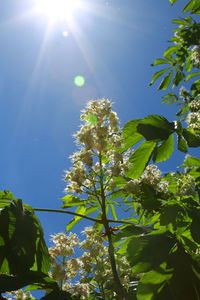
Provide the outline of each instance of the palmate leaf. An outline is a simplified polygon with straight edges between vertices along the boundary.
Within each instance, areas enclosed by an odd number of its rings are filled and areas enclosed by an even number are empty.
[[[67,195],[62,198],[63,202],[63,206],[62,204],[61,208],[68,208],[70,207],[83,205],[83,204],[87,201],[79,198],[79,197],[72,195],[68,194],[70,195]]]
[[[139,236],[130,238],[127,248],[127,258],[132,268],[133,273],[136,274],[149,271],[153,268],[154,269],[167,260],[168,255],[176,243],[176,239],[168,232],[156,232],[156,231],[149,234]]]
[[[30,211],[30,206],[24,206],[19,198],[14,200],[10,201],[10,205],[3,208],[0,212],[0,272],[6,274],[19,275],[30,270],[39,271],[46,273],[49,271],[50,260],[47,247],[45,243],[43,235],[43,231],[39,221],[34,213],[32,207]]]
[[[175,130],[174,122],[170,122],[165,118],[162,116],[154,115],[150,115],[140,121],[137,127],[137,131],[142,135],[144,136],[147,141],[156,140],[167,140],[170,134],[174,132]]]
[[[135,119],[126,123],[124,127],[123,126],[122,134],[124,146],[124,150],[126,150],[130,148],[143,139],[143,136],[137,132],[137,127],[141,119]]]
[[[134,179],[139,178],[142,174],[147,165],[151,158],[153,151],[155,148],[157,143],[153,141],[144,141],[137,149],[130,158],[131,165],[130,165],[129,169],[126,173],[126,175],[132,179]]]
[[[172,78],[173,70],[171,70],[167,76],[163,78],[163,81],[162,79],[160,86],[159,84],[158,90],[166,90],[169,86]]]
[[[193,72],[195,73],[191,73],[186,77],[185,82],[186,82],[192,78],[196,76],[199,76],[200,74],[200,72]]]
[[[81,215],[86,216],[97,211],[100,206],[100,204],[97,204],[97,205],[87,208],[86,205],[82,205],[77,208],[75,212],[76,213]],[[69,232],[79,221],[83,219],[83,217],[79,216],[74,216],[74,218],[67,224],[66,228],[66,232]]]
[[[13,276],[13,275],[0,274],[0,293],[3,293],[12,291],[20,289],[24,287],[25,286],[32,284],[38,284],[38,287],[45,289],[54,290],[58,289],[58,286],[56,282],[51,278],[47,275],[41,272],[34,271],[31,271],[24,273],[21,275],[17,275]],[[25,290],[29,290],[28,288]]]
[[[184,163],[179,167],[200,167],[200,159],[196,157],[189,156],[185,159]]]
[[[195,0],[190,0],[183,9],[182,13],[183,12],[184,13],[188,12],[188,11],[193,9],[193,7],[195,4]]]
[[[200,145],[200,136],[196,134],[193,128],[184,128],[183,131],[183,136],[187,142],[188,146],[191,147],[199,147]]]
[[[157,79],[171,68],[171,65],[170,67],[163,69],[159,71],[154,74],[152,80],[149,85],[149,86],[153,85],[153,84]]]
[[[163,141],[160,146],[156,147],[154,151],[153,160],[156,163],[167,160],[171,156],[174,149],[174,137],[172,133],[168,138],[168,139]]]

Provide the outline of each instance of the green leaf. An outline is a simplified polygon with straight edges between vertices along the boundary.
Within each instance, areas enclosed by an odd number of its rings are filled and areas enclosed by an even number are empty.
[[[158,60],[157,58],[153,64],[151,65],[154,66],[161,64],[169,64],[170,62],[164,59],[160,58]]]
[[[132,163],[127,172],[127,176],[133,179],[137,178],[141,176],[143,172],[151,158],[152,154],[153,151],[156,145],[156,142],[150,141],[144,141],[133,154],[130,158],[130,162]]]
[[[12,291],[20,289],[28,285],[33,284],[38,284],[38,287],[40,287],[44,289],[58,289],[58,287],[56,283],[53,279],[49,277],[45,274],[40,272],[32,271],[28,271],[30,272],[23,273],[20,277],[20,275],[13,276],[13,275],[0,274],[0,293],[3,293]]]
[[[161,263],[165,262],[176,241],[175,239],[170,237],[167,232],[161,233],[154,232],[149,234],[131,238],[128,244],[127,249],[127,258],[132,268],[133,273],[136,274],[143,272],[149,271],[150,269],[158,267]]]
[[[169,0],[173,5],[175,3],[179,0]]]
[[[200,225],[200,212],[198,208],[198,210],[196,209],[193,213],[193,215],[191,227],[191,234],[194,240],[199,244],[200,244],[200,229],[199,231]]]
[[[180,134],[179,136],[178,134],[178,150],[180,150],[182,152],[187,153],[188,152],[187,147],[187,143]]]
[[[171,55],[177,51],[180,47],[179,45],[175,45],[177,46],[172,46],[167,49],[164,53],[164,57],[167,59],[172,60]]]
[[[190,54],[187,59],[186,62],[185,66],[185,70],[188,72],[190,72],[192,68],[192,58],[191,54]]]
[[[110,204],[111,212],[114,219],[115,220],[117,220],[117,217],[114,205]]]
[[[139,283],[137,291],[137,299],[140,300],[145,300],[158,299],[154,297],[158,294],[157,293],[161,291],[165,284],[170,280],[173,275],[172,271],[170,272],[164,272],[164,270],[160,268],[157,270],[150,270],[152,271],[146,273],[142,278]],[[161,298],[164,300],[170,299],[169,295],[165,294],[166,298],[165,299]]]
[[[68,208],[70,207],[83,205],[86,200],[81,199],[76,196],[72,195],[67,195],[62,198],[63,202],[63,206],[62,204],[61,208]]]
[[[168,75],[165,77],[163,79],[161,83],[158,88],[158,90],[166,90],[168,87],[171,81],[173,71],[174,70],[170,71]]]
[[[188,156],[187,156],[184,162],[180,167],[200,167],[200,159],[196,157]]]
[[[168,139],[163,141],[160,146],[156,147],[154,151],[153,161],[156,163],[167,160],[171,156],[174,149],[174,137],[172,133],[168,138]]]
[[[75,216],[67,225],[66,228],[66,232],[68,232],[83,218],[79,216]],[[75,212],[78,214],[85,215],[86,215],[86,206],[84,205],[82,205],[78,207]]]
[[[195,3],[195,0],[190,0],[192,1],[189,1],[183,9],[183,11],[182,9],[183,14],[192,9]]]
[[[176,70],[176,72],[173,82],[173,88],[179,85],[182,80],[183,80],[184,76],[184,74],[178,70]]]
[[[199,147],[200,145],[200,136],[196,134],[193,128],[184,128],[183,131],[183,136],[187,142],[188,146],[191,147]]]
[[[151,82],[149,85],[149,86],[153,85],[153,84],[157,79],[171,68],[172,67],[168,67],[168,68],[163,69],[159,71],[154,74]]]
[[[191,73],[186,77],[185,82],[186,82],[192,78],[196,76],[199,76],[200,74],[200,72],[194,72],[196,73]]]
[[[125,150],[128,150],[126,149],[130,148],[144,138],[143,137],[143,136],[137,132],[137,125],[139,124],[140,120],[141,119],[134,119],[128,122],[127,122],[123,128],[122,133],[123,141]]]
[[[184,19],[176,19],[171,21],[173,22],[171,23],[182,25],[188,25],[188,22]]]
[[[174,122],[170,122],[162,116],[154,115],[150,115],[140,121],[137,127],[137,131],[146,138],[146,140],[150,141],[153,140],[167,140],[170,134],[174,132]]]
[[[36,271],[40,271],[47,273],[49,270],[50,261],[47,247],[45,243],[43,235],[43,231],[39,221],[34,213],[32,207],[29,211],[22,203],[21,199],[16,199],[11,201],[9,206],[7,206],[0,211],[0,239],[3,243],[1,241],[0,254],[0,272],[5,274],[20,275],[31,270]]]

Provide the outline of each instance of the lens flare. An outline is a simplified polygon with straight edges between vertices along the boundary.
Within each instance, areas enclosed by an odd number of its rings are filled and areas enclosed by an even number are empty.
[[[74,79],[74,84],[79,87],[82,87],[85,83],[85,78],[83,76],[79,75],[77,75]]]

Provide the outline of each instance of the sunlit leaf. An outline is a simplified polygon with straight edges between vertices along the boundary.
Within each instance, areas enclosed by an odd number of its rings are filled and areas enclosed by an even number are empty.
[[[160,85],[159,84],[158,90],[166,90],[170,84],[173,72],[173,69],[170,73],[169,71],[169,74],[165,77],[163,79]]]
[[[153,85],[153,84],[157,79],[171,68],[172,67],[168,67],[168,68],[163,69],[159,71],[154,74],[151,82],[149,85],[149,86]]]
[[[66,208],[70,207],[83,205],[85,202],[85,200],[81,199],[76,196],[72,195],[71,196],[70,194],[65,196],[62,198],[63,202],[63,206],[62,204],[61,208]]]
[[[66,228],[66,232],[68,232],[83,218],[80,216],[76,216],[67,224]],[[86,209],[87,209],[85,205],[82,205],[78,207],[75,212],[78,214],[85,215],[86,215]]]
[[[200,159],[196,157],[191,156],[187,156],[187,157],[184,162],[180,167],[200,167]]]
[[[200,72],[194,72],[196,73],[191,73],[186,77],[185,82],[186,82],[192,78],[196,76],[199,76],[200,74]]]
[[[189,147],[199,147],[200,145],[200,136],[196,134],[194,130],[192,129],[194,128],[184,128],[183,131],[183,136],[187,142],[187,143]]]
[[[140,120],[141,119],[134,119],[126,123],[124,127],[123,126],[122,134],[124,146],[124,149],[126,149],[130,148],[144,138],[143,137],[143,136],[137,132],[137,125],[139,124]]]
[[[156,163],[167,160],[172,154],[172,153],[174,149],[174,137],[172,133],[168,138],[168,139],[163,141],[160,146],[156,147],[154,152],[153,161]]]
[[[129,168],[129,170],[127,172],[127,176],[133,179],[137,178],[141,176],[149,161],[152,155],[152,153],[156,145],[156,142],[152,141],[144,141],[133,154],[130,159],[131,165]]]

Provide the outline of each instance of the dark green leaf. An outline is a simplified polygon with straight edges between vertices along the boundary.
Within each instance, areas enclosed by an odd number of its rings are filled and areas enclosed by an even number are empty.
[[[40,272],[30,271],[25,273],[24,272],[21,276],[19,275],[14,276],[12,275],[0,274],[0,293],[8,292],[20,289],[28,285],[33,284],[39,284],[40,287],[44,289],[58,289],[58,287],[55,281],[51,278],[50,278],[45,274]]]
[[[146,140],[150,141],[153,140],[167,140],[170,134],[174,132],[174,122],[169,122],[162,116],[154,115],[150,115],[140,121],[137,127],[137,131],[146,138]]]
[[[158,90],[166,90],[168,87],[171,81],[173,71],[174,70],[170,71],[168,75],[165,77],[163,79],[161,83],[158,88]]]
[[[151,82],[149,85],[150,86],[162,75],[170,69],[170,67],[163,69],[159,71],[154,74]]]
[[[131,238],[127,248],[127,258],[129,262],[133,268],[132,269],[135,274],[148,271],[153,268],[158,267],[161,263],[165,262],[176,241],[175,239],[169,236],[167,232],[161,233],[153,232],[153,233],[136,237]]]
[[[187,142],[188,146],[191,147],[199,147],[200,145],[200,136],[196,134],[194,130],[192,129],[194,128],[189,128],[185,129],[184,127],[183,132],[183,136]]]
[[[127,176],[133,179],[137,178],[141,176],[149,161],[151,159],[152,153],[156,145],[156,142],[150,141],[144,141],[133,154],[130,159],[131,164],[132,163],[127,172]]]
[[[0,238],[1,242],[0,251],[0,272],[7,274],[19,275],[30,270],[39,271],[46,273],[48,272],[50,262],[49,257],[48,250],[45,243],[43,235],[43,231],[39,221],[36,216],[33,212],[33,209],[29,210],[22,205],[22,200],[17,199],[10,202],[10,206],[6,207],[0,211],[0,221],[1,225],[0,230]]]
[[[174,149],[174,137],[172,133],[168,138],[168,139],[163,141],[160,146],[155,148],[154,152],[153,161],[156,163],[167,160],[171,156]]]

